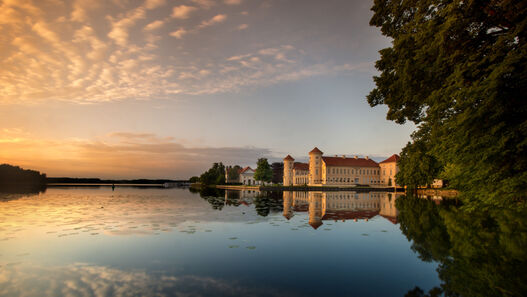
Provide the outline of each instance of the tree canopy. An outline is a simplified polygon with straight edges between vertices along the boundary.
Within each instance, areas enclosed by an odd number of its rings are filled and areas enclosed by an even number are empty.
[[[369,104],[373,106],[384,104],[388,106],[387,119],[400,123],[411,121],[419,126],[401,157],[401,164],[407,164],[401,170],[400,177],[414,175],[412,171],[421,169],[415,163],[421,159],[416,155],[423,154],[433,163],[426,166],[440,171],[432,174],[441,175],[454,187],[460,190],[465,200],[490,205],[503,205],[518,201],[524,201],[527,196],[527,101],[524,96],[527,92],[527,2],[518,0],[464,1],[444,1],[440,0],[408,1],[374,0],[373,14],[370,24],[381,28],[383,34],[392,39],[392,46],[381,50],[381,58],[376,63],[376,68],[382,73],[374,78],[376,86],[367,97]]]
[[[212,185],[225,184],[225,167],[221,162],[219,163],[214,163],[210,169],[209,169],[204,173],[200,176],[200,182],[206,185]]]
[[[257,167],[255,171],[254,178],[256,180],[264,182],[269,182],[272,180],[273,172],[266,158],[259,158],[257,162]]]
[[[239,179],[241,169],[242,170],[241,166],[237,165],[231,167],[227,170],[227,174],[228,178],[227,182],[237,182]]]

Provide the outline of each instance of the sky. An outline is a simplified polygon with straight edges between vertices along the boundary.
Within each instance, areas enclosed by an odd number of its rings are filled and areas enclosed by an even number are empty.
[[[38,170],[53,176],[117,178],[164,178],[183,179],[202,173],[214,162],[254,166],[259,157],[278,162],[288,154],[301,161],[307,159],[308,152],[317,145],[326,155],[339,154],[369,156],[378,160],[400,152],[416,128],[411,124],[399,125],[386,119],[387,106],[369,107],[366,95],[374,88],[375,62],[379,57],[378,51],[391,45],[376,27],[369,26],[372,2],[364,0],[261,0],[105,0],[0,0],[0,162]]]

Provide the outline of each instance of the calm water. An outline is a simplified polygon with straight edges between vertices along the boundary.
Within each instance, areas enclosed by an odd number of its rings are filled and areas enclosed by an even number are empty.
[[[32,195],[4,194],[0,200],[0,296],[7,296],[318,296],[403,296],[408,293],[413,296],[445,285],[445,277],[439,277],[444,272],[446,260],[452,261],[453,242],[439,224],[433,221],[441,210],[433,200],[411,200],[392,193],[333,192],[329,193],[305,192],[270,193],[209,191],[194,193],[186,189],[126,188],[49,188],[43,193]],[[404,211],[398,216],[397,208],[408,208],[411,202],[415,212]],[[517,261],[524,261],[524,253],[519,252]],[[513,294],[525,287],[513,287]],[[524,239],[514,244],[523,245]]]

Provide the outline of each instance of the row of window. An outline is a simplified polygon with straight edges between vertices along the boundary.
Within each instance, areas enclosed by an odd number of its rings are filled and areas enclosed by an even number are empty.
[[[344,178],[340,177],[342,178],[330,178],[326,181],[330,182],[334,182],[339,183],[337,182],[343,183],[347,182],[348,183],[352,182],[352,179],[350,178]],[[379,180],[371,179],[368,181],[366,181],[366,183],[373,184],[379,184],[382,182]],[[354,183],[359,183],[359,178],[355,178],[354,181]]]
[[[378,174],[380,173],[380,169],[368,169],[340,168],[330,168],[330,173],[335,174],[356,174],[354,173],[361,174]]]

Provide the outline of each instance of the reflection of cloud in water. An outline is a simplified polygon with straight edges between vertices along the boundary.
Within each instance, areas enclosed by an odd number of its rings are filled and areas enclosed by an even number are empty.
[[[251,218],[250,214],[245,216],[235,209],[226,209],[222,212],[218,212],[211,209],[206,202],[186,190],[174,189],[152,189],[148,190],[120,189],[114,193],[103,189],[49,189],[45,194],[5,202],[0,210],[0,240],[7,240],[24,235],[22,232],[39,228],[44,229],[42,234],[61,237],[87,234],[128,235],[145,235],[186,229],[185,223],[199,221],[218,222],[244,221]]]
[[[263,296],[279,296],[284,293],[265,288],[257,288],[241,285],[235,282],[212,278],[188,275],[180,276],[175,276],[159,274],[150,274],[143,271],[126,271],[107,267],[82,264],[74,264],[64,267],[41,267],[16,265],[4,266],[0,273],[0,296],[95,296],[99,297],[108,296]]]

